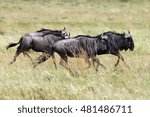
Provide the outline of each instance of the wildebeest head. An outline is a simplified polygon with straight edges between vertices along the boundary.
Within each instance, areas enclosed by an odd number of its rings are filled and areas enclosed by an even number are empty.
[[[66,31],[65,26],[63,30],[61,30],[61,32],[62,36],[66,39],[70,38],[70,33]]]
[[[127,32],[129,33],[125,33],[124,37],[125,35],[125,41],[127,45],[126,44],[127,48],[126,50],[129,49],[132,51],[134,50],[134,44],[133,39],[130,33],[130,31]]]
[[[43,28],[40,30],[36,31],[36,33],[31,33],[30,32],[30,36],[32,34],[32,36],[38,35],[39,36],[43,36],[43,37],[50,34],[61,37],[64,39],[70,38],[70,33],[66,31],[65,26],[64,29],[60,30],[52,30]]]

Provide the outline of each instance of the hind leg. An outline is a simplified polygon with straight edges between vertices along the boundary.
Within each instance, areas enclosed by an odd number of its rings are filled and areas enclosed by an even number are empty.
[[[60,62],[60,66],[61,65],[68,70],[70,69],[68,65],[68,58],[66,56],[65,58],[61,58]]]
[[[34,62],[34,67],[35,67],[40,64],[44,62],[51,57],[51,55],[46,53],[42,53],[42,55],[41,55],[37,58],[35,64]]]
[[[27,52],[23,52],[23,54],[28,56],[28,57],[32,63],[33,65],[34,63],[31,57]]]
[[[93,58],[92,59],[94,65],[94,62],[97,63],[95,70],[96,69],[97,72],[98,70],[99,65],[106,69],[106,67],[102,64],[100,62],[98,58],[95,57]]]
[[[85,57],[85,61],[88,65],[87,69],[91,67],[91,63],[88,57]]]
[[[16,60],[16,58],[22,53],[18,51],[16,51],[16,53],[13,59],[10,63],[11,64],[13,64]]]
[[[53,63],[55,67],[56,70],[57,68],[55,57],[53,53],[52,56]]]
[[[60,65],[61,65],[68,70],[71,74],[72,76],[73,74],[73,73],[69,67],[68,64],[68,60],[67,56],[61,56]]]

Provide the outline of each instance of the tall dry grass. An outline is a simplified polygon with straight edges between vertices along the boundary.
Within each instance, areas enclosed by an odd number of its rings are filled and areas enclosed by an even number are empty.
[[[150,99],[150,48],[150,42],[149,38],[150,32],[150,21],[149,23],[150,15],[149,16],[150,8],[150,2],[147,0],[142,1],[132,0],[114,0],[116,1],[109,0],[105,1],[89,0],[79,0],[75,1],[63,0],[55,0],[57,1],[47,0],[42,1],[38,0],[34,1],[30,0],[8,0],[4,1],[0,0],[0,76],[0,99]],[[96,35],[104,31],[112,30],[113,31],[122,32],[130,30],[135,43],[135,50],[132,52],[129,51],[125,52],[121,52],[124,57],[126,62],[130,65],[131,69],[127,69],[122,61],[116,70],[114,67],[117,57],[110,55],[105,55],[99,56],[100,61],[107,67],[107,69],[99,68],[99,72],[95,72],[94,68],[86,69],[87,65],[83,59],[77,59],[69,58],[69,65],[76,76],[71,76],[69,72],[59,65],[59,61],[60,57],[56,54],[58,70],[55,69],[51,59],[40,65],[34,69],[28,57],[21,55],[18,57],[16,63],[9,65],[9,63],[15,54],[16,48],[13,48],[7,51],[5,48],[8,43],[18,41],[20,37],[26,33],[35,31],[40,28],[61,29],[64,25],[70,31],[72,36],[80,34],[85,34]],[[35,59],[41,54],[39,53],[31,52],[29,54]]]

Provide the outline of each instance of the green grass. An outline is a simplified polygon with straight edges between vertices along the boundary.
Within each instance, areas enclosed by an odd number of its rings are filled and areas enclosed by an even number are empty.
[[[78,0],[74,1],[68,0],[36,0],[36,2],[32,0],[0,0],[0,76],[0,99],[150,99],[150,45],[149,47],[150,41],[149,37],[150,33],[150,1],[148,0],[126,0]],[[7,51],[5,48],[10,42],[17,42],[21,36],[29,32],[33,32],[41,28],[62,29],[64,25],[73,37],[79,34],[84,34],[97,35],[102,32],[110,30],[120,32],[126,32],[130,30],[135,43],[135,50],[132,52],[129,51],[125,52],[121,52],[131,69],[127,69],[122,61],[116,70],[113,66],[117,59],[117,58],[111,55],[103,55],[98,57],[100,60],[107,68],[106,70],[100,67],[98,72],[96,73],[93,67],[86,69],[87,65],[82,59],[69,59],[69,65],[76,76],[71,76],[69,72],[61,66],[59,64],[59,57],[56,53],[56,57],[58,66],[58,70],[55,70],[52,60],[50,59],[36,68],[34,69],[32,64],[26,56],[20,55],[17,60],[13,65],[9,65],[9,63],[15,54],[16,48],[13,48]],[[34,61],[40,54],[31,51],[29,54],[33,57]]]

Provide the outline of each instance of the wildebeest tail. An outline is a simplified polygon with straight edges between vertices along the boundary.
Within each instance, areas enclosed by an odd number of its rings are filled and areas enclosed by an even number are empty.
[[[15,46],[19,44],[22,38],[21,38],[19,42],[15,43],[11,43],[5,48],[8,49]]]

